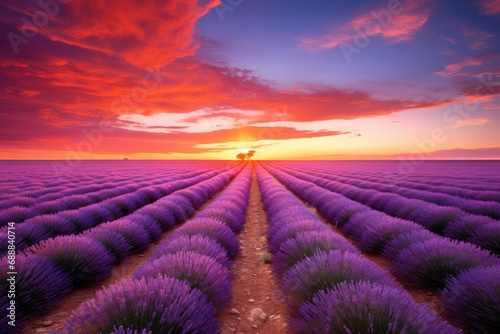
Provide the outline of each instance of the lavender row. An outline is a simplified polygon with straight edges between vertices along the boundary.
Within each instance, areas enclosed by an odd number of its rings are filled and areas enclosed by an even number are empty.
[[[49,198],[45,197],[43,201],[35,203],[28,207],[20,206],[16,206],[0,210],[0,226],[4,226],[9,222],[14,222],[19,223],[30,218],[46,214],[51,214],[66,210],[70,210],[80,208],[122,195],[140,190],[142,188],[150,186],[156,186],[166,182],[181,180],[198,176],[207,172],[195,172],[187,174],[165,177],[148,181],[142,181],[138,183],[130,183],[123,185],[108,185],[108,187],[95,192],[65,196],[55,193]]]
[[[382,179],[388,183],[396,185],[400,182],[411,182],[425,186],[433,185],[440,186],[447,186],[452,185],[459,191],[463,189],[480,193],[491,191],[500,192],[500,187],[496,181],[498,178],[498,162],[461,162],[455,161],[451,162],[435,161],[423,164],[414,169],[409,172],[399,168],[405,164],[397,161],[337,161],[308,162],[290,161],[285,163],[273,164],[275,166],[291,168],[302,170],[312,170],[346,177],[365,178],[370,178],[379,181]],[[453,191],[451,195],[457,195]],[[475,171],[471,174],[471,170]]]
[[[493,281],[499,275],[500,259],[471,244],[453,241],[431,233],[415,223],[398,219],[370,209],[358,203],[328,191],[314,184],[271,169],[271,173],[302,199],[312,204],[329,220],[333,222],[356,241],[364,251],[382,254],[393,262],[391,273],[407,284],[444,291],[441,295],[448,319],[457,325],[470,330],[480,328],[493,330],[500,320],[500,306],[491,306],[490,301],[500,298],[499,283],[475,287],[465,292],[463,280],[471,286],[470,273],[484,272],[483,281]],[[482,312],[488,304],[490,312]],[[456,319],[468,319],[465,323]],[[456,302],[462,300],[461,305]],[[475,303],[469,301],[474,299]]]
[[[216,333],[219,326],[215,316],[225,309],[232,296],[230,264],[233,258],[237,255],[240,245],[235,233],[242,228],[248,203],[252,168],[248,165],[244,171],[222,193],[191,220],[174,232],[167,242],[162,243],[144,265],[137,270],[130,279],[123,280],[104,290],[98,292],[97,297],[81,305],[71,316],[65,325],[68,333]]]
[[[109,171],[100,175],[95,173],[90,177],[86,175],[80,175],[76,177],[68,179],[59,179],[57,174],[50,179],[40,175],[30,173],[29,176],[23,177],[17,172],[13,174],[17,179],[16,186],[12,185],[8,181],[2,180],[2,186],[9,194],[9,200],[12,196],[25,198],[25,201],[35,201],[40,197],[49,196],[61,192],[69,192],[70,194],[77,189],[84,188],[89,186],[94,188],[99,187],[100,189],[108,183],[121,183],[130,181],[130,172],[123,172],[123,176],[113,175],[109,175]],[[0,208],[4,208],[10,203],[4,199],[0,201]],[[150,179],[166,176],[165,173],[156,173],[156,175],[150,175]],[[140,172],[136,175],[140,178]]]
[[[2,187],[8,195],[0,198],[0,210],[12,206],[28,206],[38,202],[51,200],[70,195],[84,194],[132,182],[130,178],[135,176],[137,182],[151,181],[156,179],[163,178],[170,174],[172,176],[183,174],[190,174],[195,175],[201,171],[206,172],[221,168],[219,167],[215,168],[208,166],[201,168],[192,168],[184,172],[180,170],[174,170],[166,172],[162,170],[149,171],[145,176],[144,170],[138,169],[137,171],[121,170],[117,176],[116,170],[110,170],[98,171],[101,175],[93,174],[97,171],[92,171],[92,178],[85,174],[80,174],[73,179],[59,179],[56,173],[54,181],[50,182],[36,173],[30,172],[28,177],[22,178],[18,171],[14,172],[15,177],[23,179],[19,184],[19,190],[8,186],[8,182],[2,181]],[[34,181],[38,175],[38,182]],[[45,182],[39,181],[40,179],[45,179]]]
[[[63,198],[66,196],[81,195],[87,195],[90,193],[95,193],[102,190],[124,186],[137,183],[130,180],[111,181],[107,181],[100,184],[92,183],[85,183],[75,184],[75,186],[70,188],[66,186],[60,186],[48,189],[41,187],[38,189],[32,190],[28,190],[24,193],[16,194],[9,199],[0,201],[0,209],[4,210],[8,208],[17,206],[28,207],[38,203]],[[141,183],[148,183],[148,181],[154,180],[158,177],[150,177],[148,178],[141,178]],[[30,196],[26,196],[28,192]]]
[[[377,190],[380,192],[397,194],[412,199],[417,199],[443,206],[447,206],[456,207],[470,213],[487,216],[496,219],[500,218],[500,203],[492,201],[483,201],[464,198],[422,190],[405,188],[401,186],[396,186],[385,184],[378,182],[373,182],[362,180],[357,180],[352,178],[340,177],[322,173],[311,173],[311,174],[331,181],[335,181],[364,189],[370,189]]]
[[[214,171],[196,176],[192,178],[169,182],[163,185],[158,185],[142,188],[131,193],[117,196],[79,209],[62,211],[56,214],[44,215],[39,216],[28,219],[22,224],[16,224],[16,250],[18,251],[42,241],[56,236],[77,234],[96,226],[106,221],[111,221],[127,215],[141,207],[151,203],[177,190],[190,186],[208,179],[220,173],[220,171]],[[7,249],[7,227],[0,230],[0,244],[1,254],[5,254]]]
[[[258,166],[257,173],[263,201],[268,217],[270,227],[267,234],[270,250],[274,255],[273,261],[278,273],[283,275],[281,287],[287,298],[292,316],[291,327],[298,333],[460,333],[440,320],[427,306],[415,303],[409,294],[392,280],[387,273],[365,258],[343,237],[335,233],[323,223],[297,199],[266,172]]]
[[[104,224],[89,230],[79,236],[62,236],[47,240],[27,249],[16,257],[17,271],[17,288],[19,292],[16,297],[17,310],[16,315],[17,324],[21,325],[31,314],[46,311],[53,303],[61,298],[73,288],[98,282],[110,276],[113,265],[132,253],[143,251],[154,241],[159,239],[162,233],[188,219],[206,201],[229,183],[240,170],[235,168],[189,188],[176,192],[138,210],[127,217]],[[7,277],[1,277],[0,294],[0,306],[7,302]],[[0,260],[2,276],[7,274],[7,256]],[[4,326],[6,308],[2,308],[0,326]]]
[[[342,195],[352,200],[397,218],[416,222],[432,232],[451,238],[472,243],[482,247],[496,254],[500,254],[500,222],[491,218],[467,213],[457,208],[442,206],[415,199],[409,199],[395,194],[383,193],[373,190],[367,190],[333,181],[316,177],[301,172],[286,170],[289,175],[305,180],[328,190]]]
[[[460,197],[466,199],[472,199],[480,201],[491,201],[500,202],[500,191],[488,190],[467,189],[463,187],[463,184],[459,184],[454,182],[448,183],[443,182],[439,185],[434,184],[430,178],[426,177],[420,177],[420,179],[427,181],[421,183],[416,181],[401,180],[395,179],[393,183],[391,179],[383,179],[391,184],[402,187],[421,190],[430,192],[439,193]],[[375,176],[371,177],[367,177],[361,178],[366,181],[380,182],[380,176]],[[345,175],[345,177],[352,177],[352,175]]]

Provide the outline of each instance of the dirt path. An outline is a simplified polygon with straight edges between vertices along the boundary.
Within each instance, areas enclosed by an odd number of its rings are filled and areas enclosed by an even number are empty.
[[[221,334],[237,333],[284,334],[292,333],[287,325],[287,312],[280,293],[278,280],[273,273],[272,265],[264,263],[262,254],[267,250],[266,232],[267,228],[267,218],[261,202],[261,198],[256,176],[254,170],[250,192],[250,199],[244,230],[238,235],[242,245],[240,255],[234,262],[232,269],[235,276],[233,280],[233,299],[226,313],[219,317],[221,325]]]

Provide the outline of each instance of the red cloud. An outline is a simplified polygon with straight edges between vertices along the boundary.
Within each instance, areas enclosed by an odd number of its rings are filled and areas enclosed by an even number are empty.
[[[388,4],[387,7],[361,15],[355,18],[338,28],[333,29],[330,33],[316,37],[308,37],[301,40],[300,46],[310,51],[315,52],[333,48],[343,43],[355,43],[355,39],[360,37],[368,38],[371,36],[380,36],[395,42],[405,41],[411,39],[417,30],[421,28],[427,21],[431,11],[426,5],[428,1],[422,1],[418,2],[405,2],[404,5],[395,6]]]
[[[193,55],[198,46],[197,42],[194,37],[194,26],[197,20],[204,15],[212,8],[220,4],[220,0],[209,0],[201,2],[197,0],[157,0],[153,1],[133,0],[71,0],[67,4],[58,6],[59,10],[50,23],[38,29],[38,33],[45,36],[50,40],[59,42],[123,59],[128,63],[142,68],[158,65],[163,66],[175,59],[187,56]],[[30,17],[41,9],[36,6],[17,1],[9,0],[6,5],[10,8]],[[23,23],[19,19],[19,29]]]
[[[489,15],[492,15],[500,13],[500,0],[482,0],[481,4],[484,12]]]
[[[459,74],[461,70],[462,70],[467,67],[474,66],[479,66],[483,65],[483,59],[476,57],[471,57],[463,60],[457,63],[454,63],[446,66],[446,68],[444,71],[436,72],[436,74],[437,74],[444,77],[450,77]]]

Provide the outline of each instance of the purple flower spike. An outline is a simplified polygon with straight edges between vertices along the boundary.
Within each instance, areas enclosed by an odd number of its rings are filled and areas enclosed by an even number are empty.
[[[152,242],[150,235],[144,227],[125,218],[117,220],[100,225],[99,227],[105,229],[111,230],[119,233],[123,235],[129,244],[131,244],[135,252],[140,252],[146,250]]]
[[[443,235],[450,238],[459,240],[464,241],[469,241],[476,230],[488,224],[492,223],[499,224],[493,219],[488,217],[475,215],[469,215],[455,221],[449,223],[446,228],[443,232]]]
[[[439,298],[446,309],[445,316],[453,323],[462,328],[467,329],[469,333],[496,333],[500,327],[500,265],[484,268],[474,268],[464,272],[457,277],[450,280]]]
[[[312,296],[319,291],[329,289],[334,289],[337,284],[344,282],[349,282],[366,281],[395,286],[396,284],[390,277],[388,273],[381,269],[372,262],[358,254],[348,252],[334,251],[328,252],[320,252],[298,263],[284,274],[282,287],[283,291],[291,297],[291,307],[298,306],[306,301],[311,300]]]
[[[134,212],[134,216],[139,214],[147,216],[159,225],[163,231],[167,231],[171,229],[176,223],[175,217],[173,213],[169,210],[156,204],[151,204],[140,209]]]
[[[110,276],[114,259],[107,251],[101,243],[86,237],[78,236],[63,236],[44,241],[37,245],[33,246],[29,249],[29,253],[32,253],[49,258],[55,265],[61,271],[68,274],[74,287],[100,281]]]
[[[296,318],[292,320],[292,327],[299,333],[309,334],[322,333],[348,334],[357,333],[385,333],[389,334],[410,333],[443,334],[441,333],[458,334],[462,332],[439,319],[426,305],[416,304],[411,297],[400,289],[373,283],[360,282],[355,284],[349,283],[341,283],[333,290],[321,291],[313,297],[311,301],[303,304]]]
[[[353,252],[354,253],[359,253],[359,250],[355,247],[346,239],[337,234],[335,234],[331,231],[326,230],[317,232],[318,231],[301,232],[296,235],[295,238],[291,238],[282,243],[274,258],[277,268],[277,272],[282,274],[288,269],[292,267],[299,262],[321,251],[326,252],[336,250]]]
[[[429,231],[424,229],[419,230],[413,230],[400,234],[396,236],[391,240],[387,242],[382,252],[384,256],[392,260],[396,259],[400,252],[408,248],[414,244],[421,242],[427,241],[436,237],[436,235]]]
[[[109,229],[101,228],[93,228],[82,235],[90,238],[95,240],[101,243],[111,255],[115,258],[115,262],[119,262],[121,260],[134,252],[133,247],[127,240],[120,232]]]
[[[188,251],[208,256],[214,259],[228,269],[232,263],[228,258],[226,250],[215,240],[207,236],[199,235],[194,235],[192,236],[181,236],[173,238],[159,246],[149,260],[157,259],[168,254],[174,254],[183,251]]]
[[[400,252],[393,265],[391,271],[394,275],[410,285],[416,285],[427,288],[434,289],[439,289],[444,287],[446,280],[451,278],[470,268],[500,264],[500,259],[493,256],[487,251],[468,243],[452,241],[448,239],[435,238],[425,242],[417,243],[407,249]]]
[[[169,277],[173,277],[186,282],[193,288],[195,288],[203,292],[211,303],[220,311],[224,308],[232,296],[231,283],[231,274],[229,270],[210,257],[192,252],[178,252],[178,253],[166,255],[152,262],[148,263],[136,271],[133,276],[136,278],[146,277],[144,278],[162,276]]]
[[[141,330],[129,329],[131,328],[124,329],[123,326],[120,326],[119,328],[110,333],[111,334],[153,334],[153,332],[149,331],[144,330],[146,329]]]
[[[480,246],[490,251],[495,254],[500,255],[500,225],[499,221],[494,223],[491,223],[484,226],[478,228],[472,233],[471,242]]]
[[[234,259],[238,254],[240,246],[239,240],[231,229],[223,223],[209,218],[195,218],[176,230],[173,234],[172,238],[184,235],[190,236],[197,235],[203,235],[214,239],[226,249],[229,259]]]
[[[417,224],[412,222],[399,219],[388,216],[386,219],[382,220],[377,224],[369,225],[366,230],[362,235],[359,241],[359,245],[364,252],[371,253],[379,253],[382,251],[386,244],[399,235],[405,233],[418,230],[424,230],[424,228]]]
[[[128,330],[144,331],[155,333],[217,333],[218,324],[214,314],[214,309],[202,292],[175,278],[159,277],[154,279],[124,280],[104,290],[98,291],[95,298],[82,304],[71,316],[65,326],[69,334],[96,333],[112,333],[119,325]]]
[[[49,259],[45,257],[33,255],[27,256],[19,254],[16,259],[17,272],[16,283],[16,309],[20,309],[25,313],[42,313],[47,311],[50,305],[57,301],[71,289],[71,281],[69,276],[63,272]],[[7,291],[8,266],[3,262],[1,266],[2,271],[0,274],[0,291]]]
[[[281,245],[283,243],[287,240],[295,237],[299,233],[309,231],[332,231],[329,227],[322,223],[318,220],[303,220],[299,221],[295,221],[292,223],[284,225],[280,228],[276,230],[274,234],[268,233],[269,249],[272,253],[276,253]]]

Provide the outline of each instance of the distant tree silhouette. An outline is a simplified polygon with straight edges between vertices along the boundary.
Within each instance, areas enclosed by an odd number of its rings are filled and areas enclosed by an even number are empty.
[[[249,160],[255,155],[256,151],[254,150],[249,150],[247,153],[241,152],[236,156],[236,158],[242,160]]]

